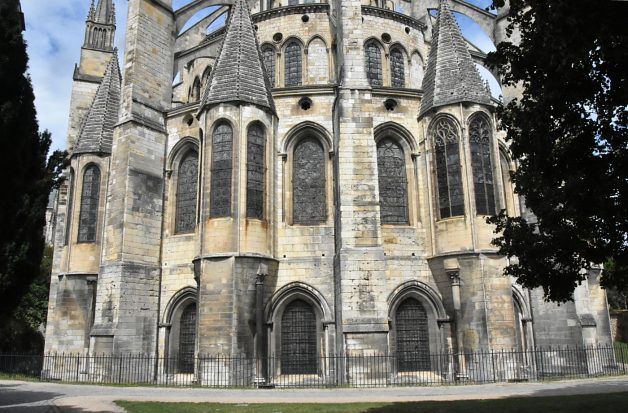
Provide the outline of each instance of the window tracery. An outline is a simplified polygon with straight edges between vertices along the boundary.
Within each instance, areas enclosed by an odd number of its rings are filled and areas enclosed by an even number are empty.
[[[326,193],[325,156],[323,147],[317,139],[309,137],[300,141],[296,146],[294,150],[293,171],[293,220],[295,224],[314,225],[322,223],[326,221]]]
[[[293,40],[286,46],[285,53],[285,86],[290,86],[301,85],[302,81],[302,63],[301,46],[297,41]]]
[[[264,131],[259,124],[252,124],[248,131],[247,148],[247,217],[260,219],[264,219],[265,181],[265,136]]]
[[[231,126],[226,123],[221,123],[216,128],[213,134],[212,145],[211,189],[210,200],[210,217],[226,217],[231,215],[232,168],[233,144],[233,132]]]
[[[275,86],[275,79],[276,55],[275,51],[272,47],[267,45],[262,49],[262,53],[263,59],[267,74],[269,78],[270,85],[273,87]]]
[[[391,76],[391,86],[396,87],[405,87],[405,76],[404,57],[402,52],[397,46],[391,50],[390,54]]]
[[[177,174],[176,201],[175,233],[180,233],[193,232],[196,226],[197,187],[198,185],[198,154],[191,150],[180,162]]]
[[[476,206],[476,211],[478,215],[492,215],[496,214],[495,203],[493,173],[491,158],[491,128],[489,122],[482,116],[475,116],[469,126],[469,137],[471,153],[472,169],[474,185]]]
[[[382,70],[381,51],[379,45],[374,41],[369,41],[365,46],[365,66],[367,78],[371,86],[382,86]]]
[[[439,207],[440,213],[440,218],[446,218],[456,216],[464,215],[464,202],[459,147],[459,139],[456,126],[452,120],[444,117],[436,121],[433,127],[433,133],[435,149]]]
[[[98,214],[99,195],[100,187],[100,179],[101,175],[98,166],[92,164],[86,168],[83,177],[80,212],[79,219],[78,242],[96,242],[96,233]]]
[[[378,142],[377,147],[378,174],[380,198],[380,215],[382,224],[408,224],[408,199],[407,186],[408,186],[404,152],[400,145],[391,138],[384,138]]]

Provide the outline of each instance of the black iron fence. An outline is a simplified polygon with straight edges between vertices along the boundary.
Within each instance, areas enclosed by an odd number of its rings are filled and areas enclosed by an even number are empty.
[[[34,378],[39,380],[106,384],[135,384],[165,386],[236,387],[363,387],[416,386],[493,383],[515,381],[536,381],[554,379],[585,378],[628,374],[628,347],[610,346],[571,348],[548,348],[525,351],[476,351],[457,354],[447,353],[429,355],[429,364],[421,354],[421,369],[408,368],[408,361],[419,356],[412,354],[383,355],[377,354],[356,354],[341,356],[323,356],[297,370],[292,363],[282,371],[282,358],[257,359],[241,356],[202,355],[193,359],[194,371],[188,373],[190,360],[144,355],[92,355],[70,354],[24,355],[0,355],[0,378]]]

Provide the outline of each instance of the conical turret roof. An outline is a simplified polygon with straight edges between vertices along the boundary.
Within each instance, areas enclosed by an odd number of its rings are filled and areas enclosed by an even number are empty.
[[[115,20],[115,11],[114,6],[111,0],[99,0],[95,9],[94,21],[99,23],[106,24],[114,24]]]
[[[449,104],[464,102],[470,102],[488,105],[492,104],[491,98],[476,68],[459,27],[453,15],[449,0],[441,0],[437,19],[434,29],[428,63],[422,86],[424,93],[419,116],[423,115],[433,108]]]
[[[220,51],[202,98],[200,110],[212,105],[229,102],[244,102],[264,107],[275,113],[275,108],[269,81],[266,74],[257,39],[251,20],[250,14],[246,0],[236,0],[231,9],[224,40]]]
[[[104,76],[97,90],[96,94],[83,122],[79,136],[71,154],[86,153],[111,153],[114,127],[118,119],[118,110],[120,101],[121,79],[117,56],[117,50],[115,50],[105,72]]]

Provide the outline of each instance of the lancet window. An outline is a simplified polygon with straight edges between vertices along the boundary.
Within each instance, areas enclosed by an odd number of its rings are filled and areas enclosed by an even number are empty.
[[[179,364],[178,369],[179,373],[194,373],[194,360],[196,336],[196,303],[192,303],[186,306],[181,315],[179,329],[179,341],[178,358]]]
[[[317,139],[308,137],[301,140],[296,146],[294,150],[293,171],[293,221],[295,224],[314,225],[325,222],[327,217],[326,212],[326,191],[325,156],[323,147]]]
[[[391,50],[390,55],[391,79],[391,86],[396,87],[405,87],[405,77],[404,56],[401,50],[397,47]]]
[[[384,138],[378,142],[377,147],[378,174],[379,180],[381,224],[408,224],[408,194],[407,190],[408,186],[404,153],[402,147],[394,140],[390,138]]]
[[[88,166],[85,170],[83,177],[80,212],[79,219],[78,242],[96,242],[96,233],[98,214],[100,183],[101,174],[99,167],[93,164]]]
[[[367,78],[371,86],[382,86],[382,69],[381,50],[378,44],[374,41],[369,41],[365,46],[365,66]]]
[[[281,369],[283,374],[315,374],[317,370],[316,316],[314,310],[310,304],[302,300],[297,299],[288,304],[282,316],[281,325]]]
[[[274,49],[270,46],[267,45],[262,48],[262,54],[266,72],[269,78],[270,85],[273,87],[275,86],[275,80],[276,54]]]
[[[181,161],[179,167],[177,174],[176,199],[175,233],[185,233],[194,231],[196,224],[197,191],[198,181],[198,154],[194,151],[189,151]]]
[[[435,150],[439,208],[440,212],[440,218],[446,218],[456,216],[464,215],[464,203],[460,161],[459,138],[456,126],[452,120],[443,117],[436,121],[433,127],[433,133]]]
[[[430,370],[429,332],[427,312],[422,304],[417,300],[413,298],[408,298],[401,303],[396,310],[395,319],[397,355],[397,368],[399,372],[409,371]]]
[[[472,169],[474,185],[476,206],[476,211],[478,215],[493,215],[496,213],[495,202],[495,198],[491,150],[491,127],[488,121],[482,116],[474,116],[469,126],[469,137],[471,153]]]
[[[302,81],[302,64],[301,45],[297,41],[293,40],[285,47],[285,86],[290,86],[301,85]]]
[[[212,141],[211,191],[210,198],[210,217],[226,217],[231,215],[232,168],[233,144],[233,132],[230,125],[223,122],[217,126],[213,134]]]
[[[260,219],[264,219],[265,183],[265,134],[263,128],[258,124],[254,124],[249,127],[247,141],[247,217]]]

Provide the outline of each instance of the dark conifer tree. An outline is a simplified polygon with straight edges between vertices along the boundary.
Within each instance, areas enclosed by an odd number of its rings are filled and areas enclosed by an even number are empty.
[[[34,104],[34,97],[30,79],[26,74],[28,58],[22,32],[22,17],[18,0],[1,0],[0,5],[0,177],[2,184],[0,188],[0,316],[8,316],[28,289],[31,282],[38,274],[44,248],[43,229],[45,222],[45,212],[51,187],[58,184],[65,154],[56,152],[47,160],[51,139],[49,132],[39,133]]]

